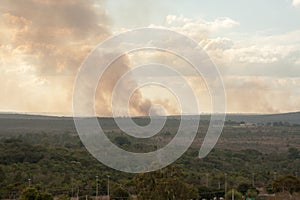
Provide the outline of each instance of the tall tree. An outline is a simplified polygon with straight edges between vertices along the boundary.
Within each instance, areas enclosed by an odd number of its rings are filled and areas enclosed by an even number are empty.
[[[288,176],[285,176],[275,180],[273,183],[273,190],[276,192],[284,192],[286,191],[290,193],[291,195],[295,192],[299,192],[300,190],[300,179],[291,175],[286,175]]]
[[[198,197],[197,190],[192,186],[183,182],[182,179],[183,174],[181,170],[177,168],[173,167],[169,167],[164,169],[149,173],[139,174],[135,179],[137,187],[138,195],[139,199],[144,199],[142,200],[151,199],[164,200],[187,199],[193,199]]]

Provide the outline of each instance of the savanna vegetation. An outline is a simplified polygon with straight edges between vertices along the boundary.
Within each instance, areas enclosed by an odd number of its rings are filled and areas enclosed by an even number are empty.
[[[291,195],[300,191],[300,181],[298,175],[300,163],[299,138],[299,127],[285,124],[281,126],[239,127],[239,123],[227,122],[225,129],[219,143],[211,153],[203,159],[198,158],[199,145],[202,137],[200,134],[190,149],[179,159],[173,164],[161,170],[143,174],[132,174],[116,171],[105,166],[90,155],[80,141],[76,133],[67,131],[60,133],[51,133],[47,132],[33,133],[2,134],[0,138],[0,199],[12,199],[16,198],[37,200],[42,199],[48,200],[58,197],[64,199],[77,196],[85,199],[86,195],[91,197],[96,195],[96,189],[98,184],[98,196],[107,195],[108,189],[108,178],[111,199],[129,199],[133,196],[142,199],[209,199],[216,197],[230,196],[233,190],[236,199],[247,197],[257,197],[259,192],[264,191],[268,193],[287,192]],[[115,144],[124,149],[139,152],[145,152],[157,149],[174,136],[174,130],[168,126],[160,134],[149,141],[134,139],[119,131],[113,130],[107,131],[107,135]],[[205,130],[204,124],[199,130]],[[276,144],[281,137],[281,144]],[[269,140],[273,137],[273,142]]]

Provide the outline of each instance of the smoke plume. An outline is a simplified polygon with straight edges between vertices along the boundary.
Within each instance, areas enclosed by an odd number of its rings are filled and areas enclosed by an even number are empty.
[[[83,0],[2,0],[0,4],[0,69],[1,75],[0,80],[1,84],[0,105],[0,109],[5,110],[13,110],[25,112],[39,112],[70,114],[72,109],[72,93],[75,77],[81,64],[91,50],[98,44],[105,39],[111,36],[111,27],[112,23],[104,7],[105,1]],[[98,115],[111,115],[111,110],[110,105],[111,95],[114,85],[121,76],[130,69],[130,61],[125,56],[121,58],[106,71],[104,78],[100,81],[96,101],[96,107]],[[147,115],[152,102],[144,98],[141,92],[137,91],[133,96],[135,105],[132,105],[134,115]],[[128,80],[123,87],[123,92],[127,91],[128,84],[135,86],[134,80]]]

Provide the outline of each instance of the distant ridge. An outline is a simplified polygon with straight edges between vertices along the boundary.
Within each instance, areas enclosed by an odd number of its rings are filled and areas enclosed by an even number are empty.
[[[49,119],[54,120],[66,119],[70,119],[73,117],[58,116],[54,116],[39,114],[34,114],[18,113],[6,113],[8,112],[2,113],[0,111],[0,120],[3,119],[35,119],[40,120],[45,119],[45,120]]]
[[[293,124],[300,124],[300,112],[290,112],[290,113],[268,114],[237,114],[231,113],[226,115],[226,120],[229,120],[238,122],[245,121],[243,122],[253,123],[257,123],[278,122],[287,122]],[[3,119],[11,119],[11,120],[15,119],[42,120],[72,120],[72,117],[68,116],[56,116],[44,115],[36,114],[14,113],[1,113],[0,111],[0,120]],[[201,119],[205,120],[209,120],[211,115],[209,114],[201,114]],[[192,120],[196,115],[187,115],[185,116],[190,116]],[[180,116],[169,116],[176,118]],[[108,117],[98,117],[101,118],[110,118]],[[142,117],[135,117],[138,118],[144,118]],[[219,114],[214,114],[217,115]]]
[[[6,113],[0,113],[0,135],[24,134],[25,133],[63,133],[65,132],[76,133],[76,130],[73,119],[72,117],[50,116],[28,114]],[[281,122],[287,122],[291,124],[300,124],[300,112],[292,112],[294,113],[272,114],[229,114],[225,117],[228,122],[229,120],[237,122],[256,123]],[[105,128],[110,130],[116,128],[112,118],[104,117],[99,117],[101,123],[110,124],[110,126]],[[201,120],[209,120],[212,115],[206,114],[200,114]],[[188,115],[188,119],[192,120],[196,120],[196,115]],[[180,116],[170,116],[169,119],[176,119]],[[144,116],[139,118],[145,118]]]
[[[226,118],[227,120],[236,121],[242,121],[250,123],[258,123],[277,122],[287,122],[293,124],[300,124],[300,112],[293,112],[289,113],[271,114],[259,114],[249,115],[245,115],[237,114],[239,115],[233,114],[228,114]]]

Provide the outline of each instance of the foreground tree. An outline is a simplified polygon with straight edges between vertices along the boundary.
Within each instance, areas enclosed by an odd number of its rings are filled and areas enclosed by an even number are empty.
[[[114,200],[125,200],[129,199],[130,195],[128,191],[127,191],[123,188],[119,186],[115,188],[112,191],[111,199]]]
[[[70,200],[70,197],[69,196],[65,194],[62,194],[56,197],[57,199],[58,200]]]
[[[246,194],[249,189],[253,189],[252,185],[247,183],[242,183],[238,185],[237,190],[238,191],[242,193],[242,195],[246,195]]]
[[[37,200],[38,194],[39,196],[39,192],[36,188],[32,187],[27,187],[29,188],[25,188],[22,193],[20,199],[23,200]]]
[[[164,169],[149,173],[141,174],[137,175],[135,179],[136,184],[138,193],[138,198],[144,200],[149,199],[164,200],[187,199],[195,199],[198,197],[197,190],[192,186],[183,182],[182,179],[183,174],[181,170],[177,168],[173,167],[169,167]]]
[[[291,159],[295,159],[300,158],[300,151],[296,148],[292,147],[288,149],[288,158]]]
[[[232,199],[232,196],[234,196],[234,199],[237,200],[242,200],[243,198],[242,199],[242,194],[236,190],[230,190],[230,191],[226,193],[225,198],[226,199]]]
[[[257,198],[258,194],[258,193],[256,189],[249,189],[246,194],[246,197],[249,198],[253,198],[253,199]]]
[[[40,191],[33,187],[28,187],[24,189],[21,195],[20,199],[23,200],[53,200],[53,196],[52,195],[48,193],[44,193]]]
[[[273,188],[274,192],[286,192],[286,191],[290,193],[291,195],[295,192],[299,192],[300,190],[300,179],[297,178],[291,175],[287,175],[287,176],[282,177],[278,179],[273,182]]]

